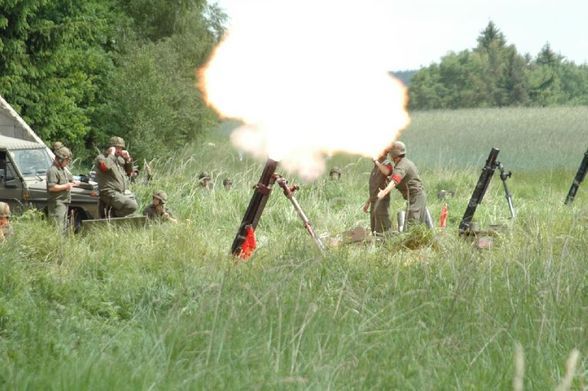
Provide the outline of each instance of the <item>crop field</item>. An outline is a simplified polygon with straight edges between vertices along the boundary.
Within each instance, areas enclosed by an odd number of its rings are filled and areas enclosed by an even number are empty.
[[[328,249],[321,255],[287,198],[274,189],[257,228],[257,250],[247,263],[234,260],[229,250],[265,163],[238,154],[228,141],[228,124],[170,158],[153,160],[153,182],[133,185],[141,207],[150,202],[152,191],[164,189],[179,223],[141,227],[103,226],[63,238],[34,210],[13,219],[15,235],[0,247],[0,389],[80,390],[261,389],[505,390],[588,390],[588,182],[581,185],[572,206],[562,205],[588,145],[588,107],[536,109],[499,109],[417,112],[402,137],[423,178],[433,219],[437,222],[443,202],[450,209],[447,227],[392,235],[388,240],[346,244],[343,233],[355,227],[369,227],[369,216],[360,210],[367,197],[371,159],[341,154],[327,159],[327,167],[339,166],[344,175],[337,181],[324,176],[309,184],[280,171],[301,189],[294,194]],[[471,240],[458,237],[457,228],[491,147],[500,148],[498,159],[513,176],[507,180],[518,216],[511,221],[500,177],[496,173],[474,218],[480,226],[501,225],[490,249],[477,249]],[[208,192],[197,184],[200,171],[211,173],[215,188]],[[392,192],[391,217],[405,206],[397,191]],[[435,196],[439,190],[453,190],[456,197],[441,201]],[[225,191],[222,180],[231,177],[234,188]]]

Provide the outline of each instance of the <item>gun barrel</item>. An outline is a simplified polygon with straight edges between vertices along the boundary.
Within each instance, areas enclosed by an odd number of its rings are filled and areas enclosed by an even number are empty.
[[[463,217],[460,223],[459,228],[460,234],[468,231],[476,209],[481,202],[486,192],[497,165],[496,161],[499,151],[497,148],[492,148],[472,195],[469,202]]]
[[[250,226],[254,229],[256,228],[267,201],[272,189],[275,179],[274,173],[278,165],[277,161],[268,158],[265,165],[261,176],[254,189],[254,192],[244,216],[234,240],[231,249],[231,253],[237,257],[241,252],[242,246],[245,240],[247,228]]]
[[[588,150],[584,153],[584,157],[576,174],[566,198],[564,204],[567,205],[571,204],[574,199],[579,186],[584,179],[586,175],[588,168]]]

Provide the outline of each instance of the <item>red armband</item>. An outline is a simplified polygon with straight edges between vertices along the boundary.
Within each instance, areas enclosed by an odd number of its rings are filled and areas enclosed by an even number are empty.
[[[391,181],[392,180],[397,184],[398,184],[402,181],[403,177],[397,174],[393,174],[391,177]]]
[[[99,167],[100,171],[103,171],[101,172],[106,173],[108,169],[105,162],[104,161],[100,161],[102,162],[99,162]]]

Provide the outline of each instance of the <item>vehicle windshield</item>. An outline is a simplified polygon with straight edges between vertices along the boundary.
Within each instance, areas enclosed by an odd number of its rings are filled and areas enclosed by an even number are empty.
[[[11,150],[10,152],[16,165],[22,176],[28,176],[45,175],[52,163],[49,155],[45,149],[23,149],[19,150]]]

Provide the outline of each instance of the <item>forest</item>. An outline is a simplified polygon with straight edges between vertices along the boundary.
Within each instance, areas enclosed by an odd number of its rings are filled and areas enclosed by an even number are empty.
[[[226,15],[215,5],[210,5],[204,0],[30,0],[0,0],[0,93],[47,144],[59,140],[72,147],[77,156],[83,159],[95,156],[111,135],[123,135],[135,157],[154,156],[166,153],[193,140],[218,118],[204,103],[196,86],[195,70],[205,63],[211,51],[222,36]]]
[[[410,110],[506,107],[517,106],[524,107],[573,106],[588,104],[588,64],[579,65],[569,61],[546,43],[534,59],[528,54],[519,54],[514,44],[509,45],[505,36],[492,21],[490,22],[477,38],[477,46],[471,50],[465,50],[458,53],[450,52],[437,64],[418,70],[409,80]]]

